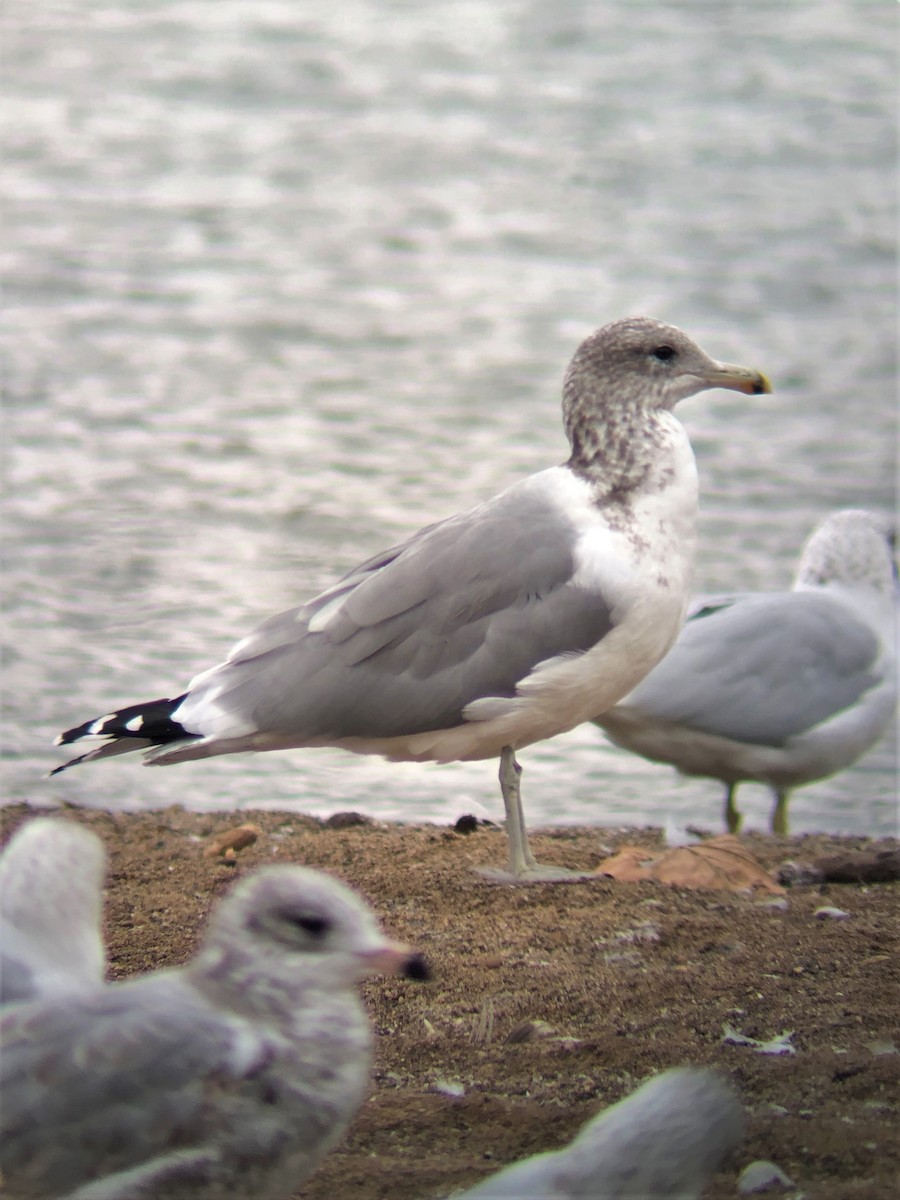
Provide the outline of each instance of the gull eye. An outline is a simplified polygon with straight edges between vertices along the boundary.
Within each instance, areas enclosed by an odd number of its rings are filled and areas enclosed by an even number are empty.
[[[329,921],[324,917],[313,914],[304,914],[291,917],[292,922],[310,936],[316,939],[322,939],[329,932],[331,927]]]
[[[675,356],[676,352],[670,345],[664,344],[654,348],[651,353],[653,357],[662,362],[666,362],[670,360]]]

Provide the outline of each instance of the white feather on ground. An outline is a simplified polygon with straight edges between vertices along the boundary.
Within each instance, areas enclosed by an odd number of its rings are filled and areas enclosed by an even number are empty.
[[[813,531],[802,552],[792,591],[710,597],[696,606],[671,652],[625,699],[596,719],[613,742],[646,758],[671,764],[684,774],[719,779],[726,785],[725,820],[730,831],[737,832],[741,819],[733,801],[737,785],[744,780],[768,784],[776,798],[770,822],[775,833],[787,834],[787,805],[791,789],[829,776],[851,765],[881,738],[894,718],[897,696],[896,638],[897,594],[891,530],[881,516],[861,510],[844,510],[831,514]]]
[[[370,910],[350,888],[316,871],[294,866],[270,866],[249,874],[213,912],[197,955],[184,966],[106,986],[85,995],[8,1007],[0,1023],[3,1051],[0,1061],[0,1168],[7,1200],[220,1200],[224,1196],[254,1200],[283,1200],[291,1195],[341,1134],[366,1094],[373,1034],[355,987],[361,978],[379,970],[424,978],[422,958],[384,936]]]
[[[2,1004],[73,994],[98,988],[104,980],[106,961],[101,925],[106,852],[100,839],[81,825],[54,818],[35,818],[18,829],[0,855],[0,1000]]]
[[[738,1145],[744,1132],[743,1108],[732,1090],[714,1071],[678,1067],[649,1080],[629,1096],[592,1119],[568,1146],[558,1151],[540,1154],[503,1170],[456,1196],[455,1200],[664,1200],[695,1200],[730,1151]]]

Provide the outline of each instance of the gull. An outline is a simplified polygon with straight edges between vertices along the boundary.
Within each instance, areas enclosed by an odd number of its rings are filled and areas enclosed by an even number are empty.
[[[712,597],[697,604],[670,654],[626,697],[596,720],[613,742],[646,758],[673,765],[683,774],[718,779],[726,786],[724,816],[729,832],[738,833],[742,818],[734,803],[737,786],[744,780],[767,784],[775,797],[770,829],[781,836],[788,833],[787,803],[792,789],[845,770],[882,737],[893,719],[897,700],[896,653],[897,591],[891,532],[882,517],[864,510],[848,509],[829,514],[812,533],[802,551],[792,591]]]
[[[0,856],[0,1005],[94,990],[103,983],[106,961],[101,929],[102,897],[105,869],[105,850],[99,837],[76,823],[50,818],[35,818],[16,830]]]
[[[425,962],[408,947],[386,939],[370,910],[350,888],[317,871],[295,866],[266,866],[242,879],[213,912],[197,955],[184,966],[101,987],[84,995],[10,1006],[0,1021],[3,1052],[0,1058],[0,1171],[8,1200],[217,1200],[224,1196],[257,1200],[281,1200],[290,1197],[344,1130],[365,1096],[370,1066],[372,1033],[355,984],[375,970],[426,978]]]
[[[744,1132],[743,1108],[731,1088],[712,1070],[679,1067],[656,1076],[620,1102],[601,1112],[562,1150],[540,1154],[504,1169],[454,1198],[458,1200],[678,1200],[696,1200],[727,1154],[739,1144]]]
[[[714,361],[681,330],[641,317],[622,319],[598,330],[578,347],[563,383],[563,420],[571,451],[567,461],[519,481],[484,503],[419,531],[403,542],[361,564],[308,603],[267,620],[234,647],[225,662],[196,676],[185,693],[107,713],[60,735],[57,745],[100,737],[102,744],[56,769],[141,748],[154,766],[244,751],[331,746],[401,761],[464,761],[498,757],[509,847],[509,879],[553,879],[572,874],[537,864],[528,845],[515,751],[589,720],[621,698],[656,664],[673,642],[685,617],[695,552],[698,477],[688,435],[671,411],[680,400],[715,386],[754,395],[772,390],[759,371]]]

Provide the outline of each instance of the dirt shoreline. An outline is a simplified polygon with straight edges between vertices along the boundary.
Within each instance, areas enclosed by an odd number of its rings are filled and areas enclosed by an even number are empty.
[[[173,807],[160,813],[116,813],[70,809],[64,814],[99,833],[110,855],[105,923],[115,979],[185,960],[209,907],[240,874],[269,861],[296,861],[330,871],[357,887],[369,899],[390,931],[424,950],[435,972],[430,984],[375,980],[363,992],[377,1032],[377,1055],[370,1096],[342,1142],[301,1190],[297,1200],[418,1200],[447,1194],[516,1159],[565,1143],[589,1117],[659,1070],[688,1063],[718,1067],[734,1081],[749,1113],[746,1141],[704,1195],[710,1200],[734,1200],[737,1173],[753,1159],[772,1159],[795,1184],[772,1192],[815,1200],[894,1200],[900,1169],[896,1106],[900,1068],[900,993],[897,978],[898,883],[793,886],[786,894],[787,908],[762,904],[764,897],[609,881],[513,888],[480,882],[472,867],[504,862],[505,834],[484,825],[468,836],[443,827],[372,823],[342,827],[287,812],[193,813]],[[660,847],[660,831],[567,827],[533,834],[540,859],[587,869],[625,842]],[[898,843],[820,835],[786,839],[751,834],[742,840],[767,867]],[[210,836],[246,821],[258,826],[262,835],[229,863],[202,855]],[[792,1029],[796,1054],[773,1056],[721,1041],[725,1023],[762,1040]],[[22,805],[0,810],[3,841],[31,813]],[[814,915],[823,905],[846,911],[846,919]]]

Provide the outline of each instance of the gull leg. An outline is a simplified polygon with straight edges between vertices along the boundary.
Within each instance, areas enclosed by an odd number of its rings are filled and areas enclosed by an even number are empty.
[[[521,801],[521,778],[522,770],[516,759],[513,749],[508,746],[503,748],[500,759],[499,777],[506,815],[506,824],[509,846],[509,866],[511,874],[520,875],[538,866],[529,846]]]
[[[790,793],[785,789],[775,789],[776,801],[771,814],[771,832],[780,836],[788,836],[787,806]]]
[[[509,848],[509,866],[507,871],[488,868],[482,869],[480,873],[498,882],[569,881],[590,878],[588,873],[575,872],[561,867],[542,865],[536,861],[530,849],[521,801],[521,768],[516,760],[513,747],[507,746],[501,751],[499,777],[506,815],[506,826]]]
[[[727,786],[726,792],[724,812],[724,818],[728,832],[735,835],[739,833],[742,822],[742,816],[736,806],[735,799],[737,784],[731,784]]]

